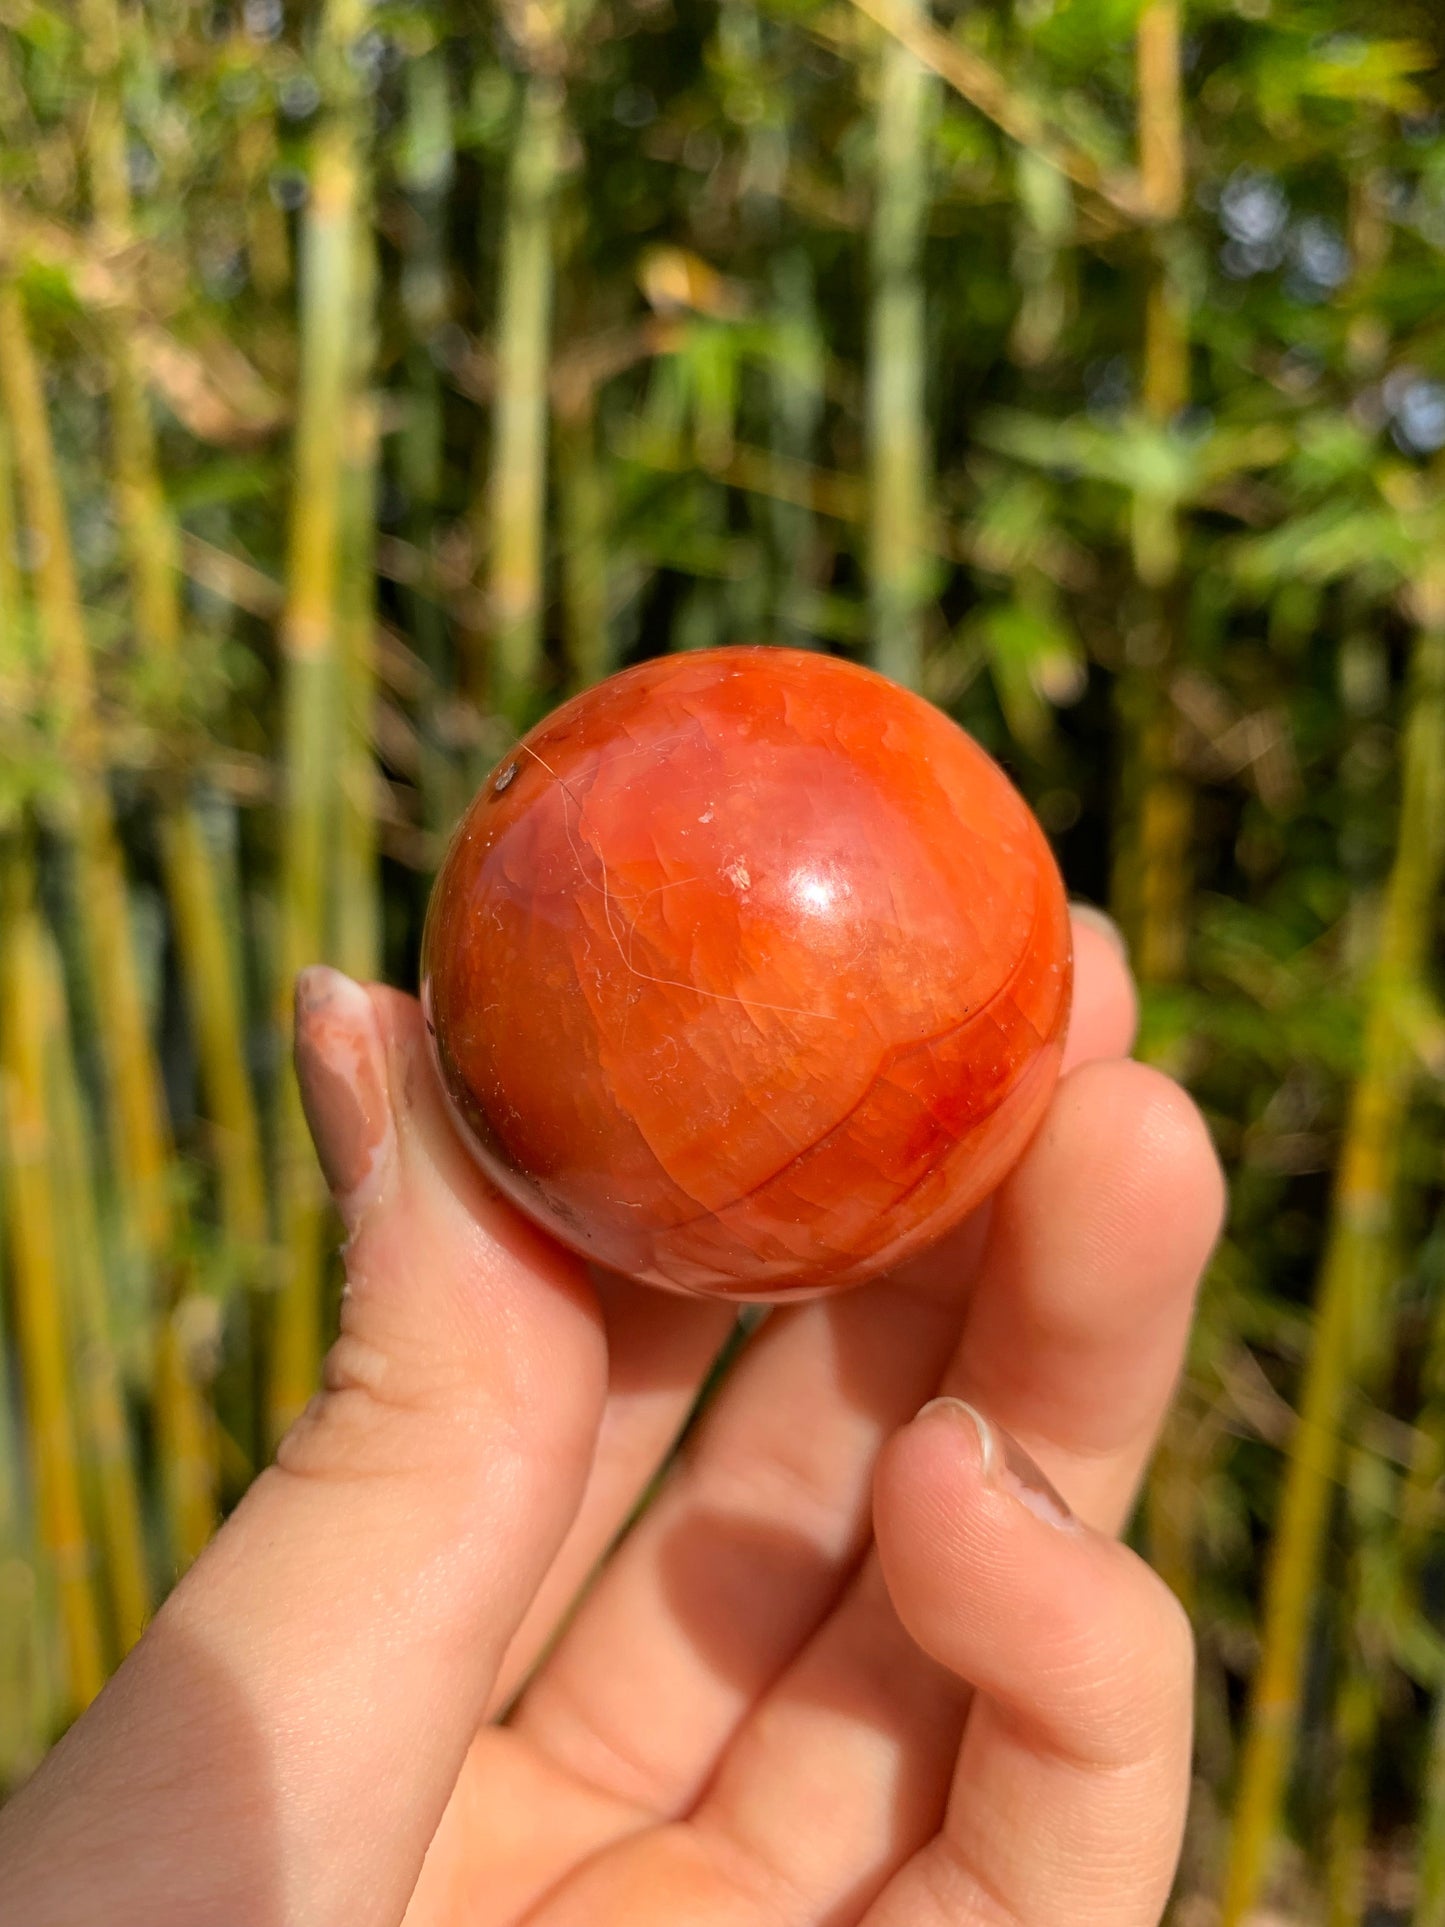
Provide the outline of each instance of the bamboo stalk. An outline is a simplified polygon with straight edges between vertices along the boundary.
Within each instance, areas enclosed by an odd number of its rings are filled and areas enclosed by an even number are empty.
[[[34,1767],[48,1739],[51,1725],[37,1587],[22,1470],[20,1429],[12,1395],[20,1376],[12,1367],[4,1315],[0,1317],[0,1799]],[[16,1303],[17,1295],[7,1269],[6,1240],[0,1235],[0,1310]],[[0,1188],[0,1228],[11,1224],[12,1208],[4,1189]],[[0,1187],[13,1182],[0,1159]],[[3,1130],[3,1106],[0,1102],[0,1134]]]
[[[245,1059],[242,997],[233,944],[228,940],[221,888],[206,836],[190,800],[173,794],[165,799],[159,832],[163,869],[197,1043],[203,1090],[215,1132],[222,1221],[230,1242],[254,1266],[266,1237],[266,1207],[258,1116]],[[109,314],[100,318],[109,372],[116,498],[127,557],[137,638],[141,653],[174,675],[179,672],[183,640],[179,535],[162,486],[151,413],[133,332],[120,316]],[[95,85],[87,127],[91,194],[104,246],[118,252],[131,242],[133,222],[120,94],[121,27],[117,0],[83,0],[81,13]]]
[[[18,288],[7,279],[0,283],[0,379],[28,523],[37,539],[34,592],[64,738],[78,785],[73,824],[78,873],[77,907],[96,1001],[102,1020],[112,1143],[137,1250],[152,1255],[164,1246],[166,1227],[167,1134],[128,919],[124,882],[95,740],[93,678],[69,537],[39,375]]]
[[[788,344],[787,358],[777,360],[768,368],[771,397],[769,446],[774,459],[797,468],[815,459],[824,413],[824,351],[810,261],[800,248],[776,253],[771,274],[775,305]],[[792,642],[809,643],[807,604],[819,575],[820,531],[809,507],[789,504],[774,497],[770,504],[775,547],[785,560],[781,600],[782,624]]]
[[[871,290],[869,319],[866,412],[868,491],[867,551],[870,654],[874,667],[909,687],[920,686],[923,666],[923,604],[927,565],[921,535],[928,522],[929,449],[924,409],[925,313],[921,258],[928,211],[929,145],[936,95],[935,82],[908,47],[890,38],[881,50],[875,129],[874,201],[869,236]],[[919,10],[924,0],[909,0]]]
[[[67,1309],[73,1336],[73,1399],[88,1468],[95,1482],[102,1553],[116,1643],[121,1656],[138,1640],[151,1610],[151,1591],[137,1475],[120,1374],[111,1335],[105,1266],[94,1200],[95,1180],[83,1103],[71,1048],[59,958],[47,936],[40,948],[45,1004],[31,1016],[41,1026],[49,1071],[54,1140],[54,1181],[58,1208],[57,1233],[69,1286]]]
[[[554,425],[558,483],[559,549],[564,638],[570,688],[579,690],[605,677],[611,666],[608,582],[610,571],[607,486],[597,443],[597,394],[591,382],[580,381],[557,400]]]
[[[407,71],[407,120],[401,172],[407,200],[401,292],[403,312],[412,339],[407,358],[407,413],[397,444],[400,477],[406,503],[406,534],[422,563],[416,579],[405,586],[403,599],[408,635],[430,675],[420,719],[420,787],[425,825],[434,832],[448,832],[464,804],[443,717],[443,694],[455,681],[437,566],[438,511],[445,479],[445,422],[441,374],[433,351],[450,311],[445,242],[449,193],[455,169],[454,137],[446,58],[436,47],[412,62]]]
[[[1399,1508],[1399,1565],[1405,1579],[1421,1580],[1420,1567],[1436,1533],[1442,1476],[1445,1472],[1445,1299],[1438,1302],[1424,1375],[1425,1405],[1414,1426],[1414,1452],[1407,1470]],[[1445,1927],[1445,1680],[1435,1681],[1415,1845],[1416,1897],[1412,1918],[1415,1927]]]
[[[356,366],[358,234],[362,180],[359,97],[348,58],[364,18],[359,0],[329,0],[322,21],[319,57],[328,99],[312,148],[310,188],[301,235],[299,382],[296,407],[286,597],[280,636],[284,671],[284,810],[276,1026],[289,1036],[294,981],[299,971],[327,954],[329,860],[335,846],[334,775],[340,747],[336,725],[340,670],[338,611],[350,397]],[[304,1406],[317,1383],[321,1346],[324,1198],[292,1074],[283,1076],[277,1119],[277,1190],[284,1269],[278,1304],[268,1394],[268,1434],[276,1440]]]
[[[1332,1773],[1324,1837],[1326,1927],[1362,1927],[1368,1904],[1367,1861],[1372,1809],[1372,1771],[1390,1662],[1391,1612],[1397,1572],[1407,1554],[1407,1522],[1398,1498],[1396,1472],[1363,1442],[1349,1449],[1345,1483],[1351,1542],[1339,1604],[1340,1653],[1332,1714]],[[1382,1364],[1379,1340],[1389,1326],[1367,1305],[1361,1305],[1357,1365],[1362,1385],[1378,1386]],[[1387,1250],[1381,1275],[1397,1274],[1397,1254]]]
[[[0,1535],[0,1800],[26,1777],[41,1757],[53,1725],[47,1692],[45,1657],[41,1649],[44,1631],[34,1568],[25,1554],[21,1531],[9,1529]]]
[[[19,661],[19,643],[26,614],[18,559],[17,526],[13,459],[9,432],[4,417],[0,414],[0,664],[10,665]]]
[[[1421,1792],[1421,1813],[1416,1849],[1417,1891],[1411,1927],[1445,1927],[1445,1692],[1436,1692],[1431,1712],[1428,1745]]]
[[[21,1380],[9,1354],[6,1325],[20,1303],[20,1291],[4,1238],[0,1236],[0,1799],[34,1767],[51,1735],[57,1706],[53,1616],[43,1616],[34,1536],[20,1446],[22,1423],[13,1398]],[[0,415],[0,668],[18,677],[23,673],[21,639],[28,616],[17,558],[14,477],[8,428]],[[0,1154],[0,1228],[14,1224],[16,1174]],[[24,859],[14,846],[0,841],[0,880],[12,873],[29,887]],[[4,1142],[4,1102],[0,1091],[0,1148]],[[0,822],[0,840],[5,838],[8,826]],[[0,921],[7,906],[0,899]]]
[[[1116,916],[1129,936],[1134,967],[1146,1000],[1141,1054],[1172,1068],[1168,1053],[1149,1035],[1148,992],[1177,981],[1184,972],[1191,889],[1192,793],[1177,766],[1172,682],[1182,649],[1181,522],[1175,500],[1138,493],[1131,504],[1131,543],[1140,615],[1126,638],[1126,657],[1114,689],[1124,775],[1116,821],[1111,894]],[[1148,0],[1138,20],[1136,50],[1139,180],[1145,205],[1158,228],[1152,243],[1146,290],[1140,388],[1144,417],[1162,429],[1175,419],[1189,398],[1189,317],[1171,270],[1168,229],[1182,212],[1185,183],[1178,0]],[[1197,1498],[1204,1470],[1187,1400],[1180,1400],[1163,1429],[1144,1499],[1150,1558],[1187,1610],[1195,1606],[1195,1541]]]
[[[540,66],[525,77],[508,179],[499,276],[491,469],[488,498],[486,594],[491,645],[490,675],[471,665],[473,693],[487,692],[494,707],[518,728],[530,720],[538,699],[542,678],[549,374],[554,294],[553,217],[563,152],[565,96],[560,78]]]
[[[209,837],[194,801],[175,802],[161,814],[159,833],[167,901],[184,967],[189,1010],[196,1037],[223,1228],[232,1255],[241,1261],[247,1275],[256,1276],[268,1238],[268,1218],[259,1116],[245,1049],[245,1015],[236,945],[227,925],[225,888]]]
[[[1014,89],[991,63],[933,25],[911,0],[852,0],[852,4],[910,53],[917,62],[937,76],[1014,141],[1026,147],[1078,185],[1096,194],[1129,220],[1148,220],[1154,210],[1138,177],[1109,168],[1101,160],[1060,135],[1034,103]]]
[[[6,1193],[13,1272],[13,1296],[41,1548],[54,1571],[65,1656],[67,1710],[79,1713],[99,1691],[105,1676],[100,1617],[84,1514],[76,1440],[72,1426],[68,1340],[63,1321],[64,1291],[56,1235],[59,1201],[55,1190],[54,1147],[47,1095],[42,1028],[47,999],[43,942],[23,861],[11,851],[4,863],[3,993],[0,997],[0,1063],[4,1067]]]
[[[97,1008],[106,1081],[108,1133],[127,1254],[145,1264],[158,1282],[160,1327],[170,1325],[170,1308],[179,1295],[171,1202],[169,1133],[132,936],[125,876],[97,739],[94,689],[88,641],[40,379],[18,287],[9,279],[0,283],[0,388],[7,407],[27,517],[40,542],[34,576],[35,608],[75,789],[66,816],[75,857],[75,908],[92,996]],[[161,1430],[189,1443],[205,1433],[200,1391],[184,1367],[183,1354],[167,1341],[157,1383],[157,1421]],[[187,1564],[205,1542],[214,1514],[214,1476],[204,1458],[186,1460],[185,1500],[169,1515],[176,1562]]]
[[[1173,498],[1139,493],[1131,504],[1133,561],[1144,614],[1127,643],[1129,656],[1118,682],[1117,698],[1134,803],[1115,851],[1114,906],[1129,936],[1137,973],[1144,985],[1174,982],[1183,970],[1192,811],[1189,792],[1176,771],[1173,744],[1175,725],[1170,685],[1178,654],[1178,581],[1181,541],[1178,507]],[[1138,116],[1140,175],[1147,206],[1159,224],[1177,219],[1184,199],[1178,0],[1148,0],[1137,29]],[[1170,266],[1166,236],[1153,252],[1145,298],[1140,400],[1147,420],[1166,427],[1188,402],[1188,313]]]
[[[1402,793],[1394,858],[1386,885],[1372,971],[1366,993],[1362,1066],[1352,1089],[1320,1276],[1312,1341],[1266,1574],[1260,1657],[1252,1687],[1224,1896],[1222,1927],[1240,1927],[1257,1898],[1279,1824],[1291,1756],[1306,1646],[1318,1592],[1324,1533],[1332,1501],[1341,1434],[1346,1430],[1365,1318],[1387,1286],[1390,1230],[1399,1181],[1403,1125],[1416,1072],[1413,1048],[1398,1018],[1402,1000],[1419,981],[1429,940],[1431,912],[1445,862],[1445,583],[1423,583],[1402,743]]]
[[[339,966],[359,981],[378,976],[381,963],[381,917],[375,819],[374,711],[376,698],[375,517],[377,487],[378,408],[369,383],[375,345],[370,320],[374,299],[375,263],[371,234],[357,227],[356,320],[352,341],[355,360],[348,410],[340,537],[341,564],[337,595],[337,627],[340,667],[342,742],[334,892],[335,898],[333,952]]]

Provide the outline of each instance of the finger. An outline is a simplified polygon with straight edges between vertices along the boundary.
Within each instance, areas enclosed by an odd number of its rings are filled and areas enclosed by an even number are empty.
[[[586,1489],[575,1519],[509,1647],[493,1689],[491,1711],[507,1705],[546,1648],[681,1434],[707,1375],[737,1320],[734,1306],[664,1294],[612,1274],[599,1273],[594,1281],[602,1310],[609,1360],[607,1401]]]
[[[698,1793],[741,1715],[774,1680],[818,1624],[867,1544],[872,1466],[882,1442],[931,1389],[952,1342],[956,1312],[936,1299],[874,1287],[774,1316],[735,1369],[725,1392],[705,1417],[682,1466],[608,1568],[517,1708],[512,1729],[585,1784],[660,1814],[684,1811]]]
[[[926,1653],[976,1689],[943,1826],[937,1836],[895,1877],[865,1916],[865,1927],[972,1927],[1004,1918],[1023,1926],[1156,1927],[1167,1898],[1181,1842],[1188,1787],[1192,1693],[1192,1641],[1183,1611],[1155,1575],[1119,1544],[1076,1523],[1042,1471],[1005,1432],[966,1406],[943,1401],[927,1409],[892,1442],[879,1463],[874,1523],[882,1566],[901,1619]]]
[[[1033,1422],[1071,1496],[1080,1491],[1100,1523],[1116,1525],[1148,1451],[1179,1362],[1194,1291],[1219,1219],[1215,1167],[1202,1126],[1178,1087],[1138,1065],[1091,1063],[1066,1078],[1044,1127],[996,1198],[987,1246],[946,1384],[983,1380]],[[852,1900],[871,1893],[933,1832],[962,1711],[895,1619],[866,1571],[786,1675],[741,1726],[713,1777],[693,1824],[724,1839],[760,1883],[785,1883],[802,1898],[808,1918],[846,1917]]]
[[[1103,1529],[1118,1530],[1127,1514],[1180,1369],[1197,1286],[1223,1220],[1224,1189],[1218,1161],[1198,1110],[1178,1085],[1151,1068],[1129,1062],[1088,1063],[1064,1080],[1030,1151],[995,1199],[987,1260],[943,1389],[984,1406],[1036,1456],[1082,1516]]]
[[[104,1894],[106,1920],[299,1918],[354,1927],[399,1919],[508,1642],[579,1503],[599,1419],[605,1374],[600,1322],[583,1267],[526,1225],[484,1182],[447,1123],[413,1001],[321,971],[305,974],[298,999],[297,1067],[320,1153],[351,1234],[341,1326],[319,1395],[215,1543],[178,1588],[115,1682],[30,1788],[38,1827],[25,1823],[26,1795],[10,1819],[20,1891],[64,1865],[77,1891]]]
[[[1123,938],[1116,923],[1091,905],[1075,903],[1070,908],[1075,977],[1063,1069],[1067,1071],[1093,1059],[1126,1056],[1132,1047],[1138,1023],[1137,993],[1129,970]]]

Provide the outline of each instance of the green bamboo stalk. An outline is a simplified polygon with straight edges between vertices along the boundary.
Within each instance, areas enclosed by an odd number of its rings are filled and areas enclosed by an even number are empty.
[[[327,99],[312,150],[309,194],[301,234],[299,389],[297,394],[286,594],[280,636],[284,673],[284,806],[276,1026],[289,1036],[294,982],[299,971],[327,954],[329,864],[337,841],[334,805],[340,663],[338,592],[342,562],[347,437],[356,362],[358,231],[362,216],[361,101],[349,55],[363,27],[361,0],[327,0],[317,53]],[[277,1191],[284,1269],[279,1297],[268,1391],[268,1430],[274,1441],[302,1409],[317,1383],[321,1347],[324,1199],[293,1076],[283,1077],[277,1120]]]
[[[1129,936],[1134,967],[1144,991],[1177,981],[1185,966],[1193,813],[1191,792],[1176,765],[1172,680],[1179,654],[1181,517],[1174,499],[1139,493],[1131,503],[1131,544],[1140,615],[1126,641],[1126,659],[1116,682],[1115,698],[1125,775],[1116,813],[1112,897],[1115,914]],[[1173,421],[1188,400],[1188,314],[1170,267],[1168,229],[1182,211],[1185,183],[1180,67],[1180,11],[1177,0],[1149,0],[1139,18],[1136,40],[1138,156],[1142,193],[1156,227],[1144,301],[1141,400],[1146,419],[1162,428]],[[1194,1596],[1194,1501],[1200,1471],[1182,1406],[1164,1430],[1145,1498],[1151,1556],[1171,1589],[1190,1607]],[[1165,1058],[1145,1026],[1144,1055]]]
[[[244,1048],[245,1021],[234,947],[227,934],[222,891],[206,836],[189,799],[173,793],[163,800],[160,843],[165,882],[196,1036],[202,1086],[216,1138],[216,1159],[223,1228],[248,1269],[254,1268],[267,1232],[260,1129]],[[175,675],[180,667],[184,627],[180,597],[179,535],[161,483],[153,422],[132,328],[113,312],[99,317],[108,366],[116,500],[127,557],[138,646],[142,654]],[[83,0],[81,15],[94,85],[86,129],[92,199],[103,245],[119,250],[131,242],[133,225],[120,87],[121,27],[117,0]]]
[[[1047,110],[1012,88],[1003,74],[976,51],[932,24],[924,11],[908,0],[851,0],[856,9],[880,27],[1009,138],[1036,153],[1040,159],[1132,221],[1148,221],[1154,216],[1147,192],[1136,175],[1115,172],[1100,157],[1068,139],[1049,120]]]
[[[596,389],[588,382],[578,382],[570,392],[557,396],[554,425],[557,476],[560,576],[564,639],[570,689],[576,691],[604,678],[612,666],[609,620],[608,494],[598,446]]]
[[[52,1729],[45,1656],[42,1649],[45,1628],[41,1617],[35,1569],[26,1554],[23,1525],[18,1516],[0,1532],[0,1800],[26,1777],[40,1759]]]
[[[925,413],[925,302],[921,258],[928,214],[930,135],[936,107],[937,83],[908,48],[889,37],[880,52],[875,127],[874,201],[869,230],[870,299],[868,329],[866,412],[868,513],[866,537],[870,656],[874,667],[909,687],[920,687],[923,668],[923,614],[928,568],[922,533],[928,524],[930,459]],[[907,0],[907,11],[922,16],[925,0]]]
[[[464,804],[442,714],[444,695],[453,682],[451,652],[436,562],[438,517],[445,477],[445,428],[442,379],[433,350],[451,313],[445,243],[449,194],[455,169],[455,146],[446,57],[435,47],[411,62],[407,70],[407,117],[400,172],[407,199],[401,291],[403,313],[411,338],[407,356],[407,410],[397,443],[400,478],[406,504],[405,533],[420,561],[417,579],[404,586],[403,601],[408,637],[430,675],[419,717],[420,747],[419,785],[426,828],[447,833]]]
[[[805,465],[816,459],[824,412],[824,350],[810,260],[802,248],[776,250],[770,270],[774,303],[786,351],[769,365],[770,409],[769,445],[775,459],[786,465]],[[791,643],[811,643],[810,601],[819,575],[821,534],[816,516],[808,506],[786,503],[775,496],[770,503],[774,544],[785,565],[780,604],[783,631]]]
[[[488,676],[474,663],[470,679],[475,694],[487,693],[493,706],[519,728],[529,721],[538,700],[542,678],[549,374],[554,296],[554,211],[563,153],[566,101],[561,80],[545,67],[537,67],[521,83],[521,108],[511,152],[500,263],[496,333],[492,455],[488,497],[486,596],[491,646]]]
[[[1070,293],[1065,264],[1074,229],[1074,203],[1068,182],[1028,148],[1018,150],[1015,165],[1016,194],[1020,217],[1013,249],[1012,274],[1021,294],[1009,339],[1011,357],[1023,368],[1035,368],[1045,363],[1055,352],[1070,311]]]
[[[11,1395],[20,1375],[12,1366],[7,1339],[7,1315],[13,1318],[21,1296],[4,1238],[0,1236],[0,1799],[34,1767],[51,1735],[58,1710],[54,1615],[43,1616],[34,1532],[21,1453],[21,1420]],[[23,634],[28,615],[17,557],[14,475],[8,427],[0,415],[0,667],[18,677],[21,672]],[[8,824],[0,822],[0,878],[12,873],[28,888],[27,871]],[[18,1206],[12,1192],[16,1179],[4,1156],[0,1154],[0,1227],[12,1226]],[[0,1103],[0,1134],[5,1121]]]
[[[33,905],[27,862],[12,849],[3,861],[4,943],[0,966],[0,1060],[4,1067],[6,1190],[14,1304],[40,1545],[54,1572],[65,1655],[67,1710],[79,1713],[99,1691],[105,1676],[101,1620],[83,1507],[77,1446],[72,1424],[68,1337],[63,1321],[65,1294],[56,1236],[59,1202],[55,1185],[53,1129],[48,1104],[42,1035],[47,997],[43,937]]]
[[[54,1184],[58,1208],[57,1237],[69,1286],[66,1309],[73,1339],[73,1401],[87,1466],[95,1484],[102,1554],[118,1655],[123,1656],[141,1635],[151,1608],[151,1590],[137,1474],[118,1363],[111,1335],[105,1264],[95,1204],[95,1179],[88,1128],[70,1040],[60,960],[48,936],[43,936],[40,951],[46,1007],[33,1015],[42,1027],[48,1069],[54,1140]]]
[[[1357,1354],[1371,1309],[1388,1287],[1390,1233],[1399,1180],[1403,1126],[1416,1073],[1412,1042],[1402,1029],[1399,1013],[1421,977],[1445,854],[1445,583],[1423,583],[1402,742],[1402,792],[1395,853],[1384,894],[1372,972],[1365,994],[1365,1028],[1361,1067],[1351,1093],[1320,1277],[1311,1347],[1266,1575],[1260,1657],[1253,1682],[1234,1813],[1234,1831],[1224,1893],[1222,1927],[1239,1927],[1256,1901],[1279,1825],[1293,1743],[1306,1646],[1318,1593],[1321,1558],[1339,1454],[1355,1389]]]
[[[785,115],[776,109],[756,116],[748,128],[739,198],[744,232],[765,261],[776,344],[765,369],[768,391],[768,447],[778,463],[796,468],[815,459],[823,412],[825,351],[818,320],[811,262],[806,248],[789,242],[783,204],[790,159],[790,129]],[[771,540],[770,620],[791,644],[806,646],[812,642],[809,607],[819,558],[817,521],[810,507],[772,495],[763,504]],[[767,88],[767,44],[762,20],[752,0],[727,0],[719,14],[719,35],[727,67],[756,72],[760,94]]]
[[[268,1238],[268,1217],[259,1115],[246,1059],[244,1002],[236,944],[226,922],[227,893],[212,845],[194,800],[170,800],[158,825],[166,897],[184,970],[188,1005],[195,1034],[223,1227],[230,1254],[250,1277],[259,1274]]]

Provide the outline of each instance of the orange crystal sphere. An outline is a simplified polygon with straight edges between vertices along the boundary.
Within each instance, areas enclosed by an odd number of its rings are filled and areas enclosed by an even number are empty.
[[[501,761],[461,821],[432,893],[423,948],[423,1001],[446,1094],[466,1139],[495,1185],[554,1236],[602,1265],[675,1290],[775,1299],[852,1285],[929,1246],[994,1189],[1037,1125],[1058,1073],[1070,995],[1070,931],[1061,879],[1038,823],[997,765],[937,708],[872,672],[820,654],[774,648],[735,648],[665,657],[617,675],[557,709]]]

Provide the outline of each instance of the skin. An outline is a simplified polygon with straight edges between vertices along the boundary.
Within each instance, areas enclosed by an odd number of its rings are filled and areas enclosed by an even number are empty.
[[[491,1193],[448,1125],[410,998],[311,971],[298,996],[298,1065],[320,1154],[349,1232],[342,1324],[320,1395],[107,1689],[0,1816],[0,1922],[36,1927],[231,1927],[897,1927],[1141,1927],[1159,1921],[1179,1851],[1190,1750],[1191,1642],[1183,1613],[1155,1575],[1117,1541],[1176,1380],[1198,1279],[1221,1223],[1222,1181],[1201,1120],[1176,1085],[1128,1059],[1135,999],[1117,943],[1082,913],[1067,1072],[1038,1135],[992,1204],[904,1275],[771,1316],[697,1426],[661,1494],[573,1607],[673,1440],[731,1320],[727,1309],[592,1277]]]

